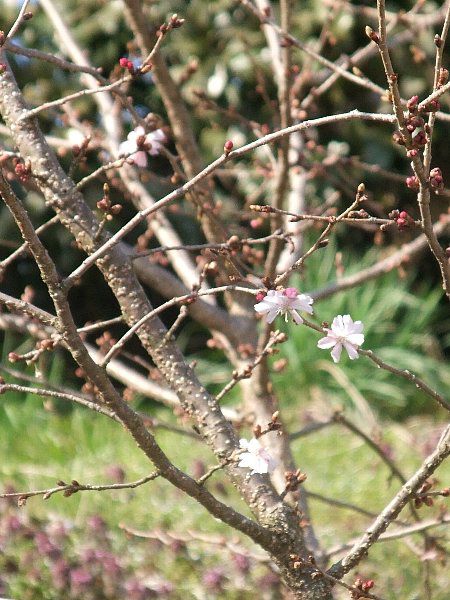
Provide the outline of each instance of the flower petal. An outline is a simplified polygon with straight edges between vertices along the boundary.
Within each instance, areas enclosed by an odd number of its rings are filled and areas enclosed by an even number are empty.
[[[353,320],[349,314],[347,314],[342,316],[343,325],[347,331],[351,329],[353,325]]]
[[[164,133],[162,129],[158,129],[149,133],[146,137],[146,141],[153,144],[155,143],[160,145],[162,143],[167,141]]]
[[[267,323],[272,323],[278,315],[280,311],[280,308],[278,307],[272,307],[268,312],[266,318]]]
[[[254,310],[259,313],[262,313],[267,312],[273,308],[273,305],[272,305],[264,300],[254,305]]]
[[[357,350],[355,346],[354,346],[350,343],[346,341],[343,341],[343,344],[351,360],[357,359],[359,355]]]
[[[123,142],[119,145],[119,156],[122,155],[129,155],[136,151],[137,149],[137,144],[133,142],[128,140]]]
[[[239,441],[240,447],[245,450],[247,450],[249,445],[249,441],[247,439],[243,438],[242,437]]]
[[[147,157],[146,152],[142,151],[138,151],[130,157],[133,160],[134,164],[140,167],[146,167],[147,165]]]
[[[359,320],[353,323],[353,332],[356,333],[362,333],[364,328],[364,327],[363,323]]]
[[[337,335],[341,335],[345,334],[343,319],[342,315],[337,315],[333,320],[331,327],[331,330]]]
[[[145,131],[143,127],[142,126],[138,126],[128,134],[127,138],[128,140],[136,142],[137,138],[145,135]]]
[[[364,342],[364,335],[361,333],[353,333],[346,336],[347,341],[352,344],[356,346],[361,346]]]
[[[329,349],[336,345],[338,343],[336,339],[335,338],[330,336],[325,336],[327,337],[322,338],[317,342],[317,346],[322,349]]]
[[[341,342],[337,342],[334,347],[332,351],[331,350],[331,355],[335,363],[339,362],[342,350],[342,344]]]
[[[252,438],[248,444],[248,451],[252,453],[258,453],[261,449],[262,448],[260,443],[256,438]]]
[[[290,313],[294,322],[298,325],[303,323],[303,319],[301,317],[296,311],[297,310],[291,310]]]

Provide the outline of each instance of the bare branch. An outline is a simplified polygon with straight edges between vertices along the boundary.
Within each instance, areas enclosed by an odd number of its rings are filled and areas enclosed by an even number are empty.
[[[161,475],[159,471],[156,471],[151,474],[133,482],[109,484],[98,485],[92,484],[81,484],[73,479],[69,485],[61,481],[56,487],[40,490],[36,490],[24,492],[16,492],[0,493],[0,498],[17,498],[19,506],[23,506],[28,498],[38,496],[42,496],[45,501],[55,494],[62,493],[64,497],[69,497],[78,492],[83,491],[99,491],[112,490],[133,489],[152,481]]]
[[[389,526],[421,486],[450,454],[450,426],[447,426],[443,433],[437,446],[433,453],[428,456],[420,468],[405,484],[394,498],[383,510],[373,523],[345,557],[336,563],[330,568],[329,573],[333,576],[339,578],[356,566],[367,553],[371,546],[378,540],[380,536]]]

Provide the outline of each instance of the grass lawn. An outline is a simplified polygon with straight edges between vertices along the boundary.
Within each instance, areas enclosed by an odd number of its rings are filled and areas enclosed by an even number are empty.
[[[128,481],[140,478],[153,470],[147,460],[119,425],[102,416],[78,409],[63,413],[57,404],[45,410],[38,398],[8,395],[3,398],[0,410],[0,446],[2,459],[0,466],[2,487],[11,482],[19,490],[41,489],[54,486],[58,480],[76,479],[82,483],[109,483],[120,466]],[[68,520],[73,530],[71,543],[82,548],[90,536],[91,518],[99,514],[106,522],[111,547],[117,554],[126,553],[133,558],[127,568],[139,572],[149,541],[127,536],[119,525],[146,531],[164,528],[180,533],[190,530],[209,535],[227,532],[227,528],[206,514],[202,508],[163,481],[158,480],[133,490],[78,493],[68,498],[58,494],[45,501],[41,497],[29,499],[23,508],[7,508],[41,528],[49,520]],[[308,474],[308,490],[355,504],[374,512],[383,508],[398,487],[397,482],[390,480],[387,468],[357,437],[334,426],[296,441],[294,447],[299,466]],[[230,576],[221,587],[202,596],[202,579],[207,568],[215,569],[229,559],[230,552],[218,546],[191,541],[188,555],[166,557],[170,550],[165,548],[153,556],[152,570],[176,585],[169,598],[251,598],[251,580],[239,582],[236,575]],[[423,599],[423,564],[403,541],[391,541],[376,546],[360,569],[361,576],[376,579],[376,592],[385,598]],[[358,534],[371,520],[367,517],[311,499],[311,510],[323,547],[329,548]],[[407,476],[420,464],[421,447],[410,448],[413,438],[425,445],[426,437],[436,434],[437,426],[417,418],[405,429],[398,426],[386,432],[384,439]],[[156,433],[158,441],[178,467],[194,473],[199,460],[213,466],[214,460],[207,450],[193,439],[159,429]],[[432,561],[434,600],[446,600],[448,592],[445,570]],[[243,504],[229,488],[225,496],[220,471],[210,480],[209,487],[223,500],[243,510]],[[20,590],[21,598],[58,598],[50,594],[27,596],[27,572],[15,573],[12,590]],[[442,485],[449,485],[450,465],[443,464],[437,475]],[[427,518],[436,517],[443,502],[437,501],[434,507],[420,509]],[[170,416],[165,409],[156,409],[159,417],[168,420]],[[246,540],[241,540],[244,547],[262,554]],[[412,539],[419,548],[423,541],[418,535]],[[20,554],[20,546],[8,550]],[[401,515],[405,519],[408,514],[407,508]]]

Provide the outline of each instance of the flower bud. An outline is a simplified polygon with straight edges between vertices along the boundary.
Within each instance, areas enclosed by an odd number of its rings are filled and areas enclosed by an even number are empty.
[[[415,148],[416,147],[424,147],[427,142],[427,138],[425,133],[423,130],[419,130],[416,134],[412,136],[412,142]]]
[[[438,85],[438,87],[440,87],[446,84],[449,78],[449,73],[448,69],[444,68],[441,68],[439,72]]]
[[[425,112],[435,112],[439,110],[440,110],[440,104],[439,100],[435,99],[429,101],[423,108],[424,113]]]
[[[435,167],[430,171],[430,175],[429,180],[431,188],[432,188],[436,190],[441,190],[444,188],[444,184],[441,169],[437,167]]]
[[[101,200],[96,203],[98,209],[104,212],[106,212],[108,211],[110,207],[110,203],[109,202],[106,198],[102,198]]]
[[[225,155],[227,155],[232,151],[233,147],[234,146],[232,141],[231,140],[227,140],[224,145],[224,151]]]
[[[289,298],[292,299],[296,298],[298,294],[298,290],[297,289],[293,287],[288,287],[290,288],[286,288],[283,292],[284,295]]]
[[[112,206],[110,210],[111,214],[116,216],[117,215],[122,211],[123,206],[120,204],[116,204]]]
[[[9,362],[14,363],[20,360],[20,357],[17,353],[13,352],[9,352],[8,357]]]
[[[418,190],[419,188],[419,181],[417,177],[418,176],[413,175],[406,178],[406,183],[407,187],[414,190]]]
[[[399,131],[395,131],[392,136],[393,141],[398,144],[404,146],[405,144],[405,142],[402,135]]]
[[[365,28],[365,32],[367,36],[372,41],[377,44],[381,43],[380,42],[380,39],[378,34],[369,26],[366,26]]]
[[[419,101],[419,97],[417,95],[413,95],[407,102],[407,107],[410,112],[411,110],[411,112],[416,110]]]

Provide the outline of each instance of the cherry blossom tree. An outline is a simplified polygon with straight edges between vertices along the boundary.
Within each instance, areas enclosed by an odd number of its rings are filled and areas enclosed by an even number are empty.
[[[450,87],[443,57],[450,19],[450,3],[428,12],[426,2],[418,2],[407,13],[386,11],[384,0],[378,0],[376,8],[341,2],[325,2],[328,13],[317,40],[305,42],[292,24],[295,4],[289,1],[240,0],[241,27],[260,28],[271,64],[276,100],[267,101],[274,116],[272,128],[218,105],[215,99],[221,69],[206,89],[195,92],[199,104],[226,116],[248,132],[248,140],[223,139],[221,153],[207,163],[182,86],[195,70],[175,73],[165,52],[179,29],[189,25],[181,15],[172,15],[163,23],[151,21],[150,2],[123,0],[123,9],[129,34],[129,54],[116,57],[116,67],[108,74],[92,63],[53,0],[41,0],[32,10],[43,14],[59,43],[59,53],[41,51],[16,43],[18,33],[33,29],[33,16],[25,0],[14,23],[5,24],[0,40],[1,196],[24,241],[1,262],[2,272],[14,270],[16,259],[28,253],[34,260],[54,308],[45,311],[29,293],[17,298],[0,291],[1,328],[19,331],[37,341],[31,353],[11,352],[10,362],[36,364],[42,353],[61,352],[72,357],[84,382],[81,389],[67,393],[40,385],[39,378],[28,386],[2,382],[1,393],[24,390],[42,397],[60,397],[113,419],[147,456],[152,472],[129,486],[146,485],[161,477],[198,502],[207,513],[264,550],[292,597],[307,600],[329,600],[339,591],[352,598],[380,598],[389,591],[379,589],[363,574],[373,545],[391,537],[420,534],[424,552],[443,546],[427,530],[450,521],[446,511],[425,520],[416,508],[449,493],[432,482],[432,475],[450,454],[449,399],[410,369],[387,362],[367,346],[363,314],[323,314],[319,300],[362,285],[426,252],[438,269],[444,296],[450,297],[449,250],[444,243],[449,224],[448,214],[437,214],[432,203],[449,196],[440,167],[432,165],[433,131],[447,125],[450,115],[440,104]],[[310,430],[338,422],[351,430],[387,463],[400,484],[356,540],[337,540],[341,548],[330,553],[321,541],[320,526],[310,516],[307,476],[295,462],[292,443],[304,434],[283,417],[283,401],[272,381],[271,356],[280,351],[293,328],[307,328],[311,346],[330,351],[333,362],[359,359],[387,371],[402,386],[416,386],[439,413],[441,435],[418,469],[404,477],[374,437],[337,410]],[[363,122],[390,132],[411,168],[404,184],[416,195],[417,218],[399,206],[386,215],[376,202],[377,190],[349,183],[351,199],[343,203],[333,196],[312,207],[306,186],[312,171],[303,160],[318,130]],[[342,278],[319,290],[305,290],[301,278],[313,255],[321,256],[337,229],[377,236],[411,234],[387,257],[380,244],[378,260],[370,268]],[[195,428],[196,439],[211,448],[217,462],[199,479],[179,469],[159,444],[157,434],[125,396],[130,388],[162,402]],[[177,331],[188,317],[210,331],[211,345],[222,351],[233,368],[230,380],[218,394],[209,391],[177,344]],[[409,43],[418,31],[432,40],[435,28],[433,84],[423,98],[401,96],[401,64],[394,61],[397,48]],[[11,56],[49,63],[55,74],[70,72],[80,89],[32,107]],[[326,42],[333,16],[358,10],[374,25],[366,28],[367,43],[350,55],[327,58]],[[88,275],[106,283],[115,300],[116,316],[79,325],[71,293]],[[317,101],[343,79],[355,91],[370,91],[372,111],[364,112],[355,105],[337,114],[317,114]],[[60,257],[52,256],[41,237],[49,228],[67,231],[81,258],[72,272],[65,272]],[[25,502],[29,497],[116,489],[72,480],[68,474],[55,488],[1,494]],[[136,338],[160,378],[154,382],[126,360],[126,346]],[[217,471],[245,502],[247,513],[223,501],[208,486],[210,477]],[[161,102],[163,116],[135,105],[134,88],[151,79]],[[256,172],[263,173],[268,194],[241,194],[235,182]],[[377,54],[386,79],[376,84],[361,71],[366,58]],[[203,241],[196,244],[174,217],[178,211],[194,217]],[[96,122],[83,122],[71,107],[85,97],[95,104]],[[31,193],[53,213],[50,219],[36,226],[31,211]],[[60,119],[77,136],[47,134],[42,118]],[[240,391],[240,406],[224,406],[221,401],[234,387]],[[77,167],[88,157],[97,166],[77,180]],[[340,161],[330,154],[322,159],[323,169]],[[116,339],[108,332],[115,323],[124,327]],[[164,324],[169,308],[178,311],[168,327]],[[98,196],[93,204],[84,190],[93,186]],[[149,288],[164,300],[151,304]],[[90,337],[101,334],[101,342],[94,348]],[[294,69],[299,54],[304,61],[301,69]],[[219,199],[227,195],[232,211]],[[147,227],[136,242],[136,229]],[[63,159],[70,155],[69,169]]]

